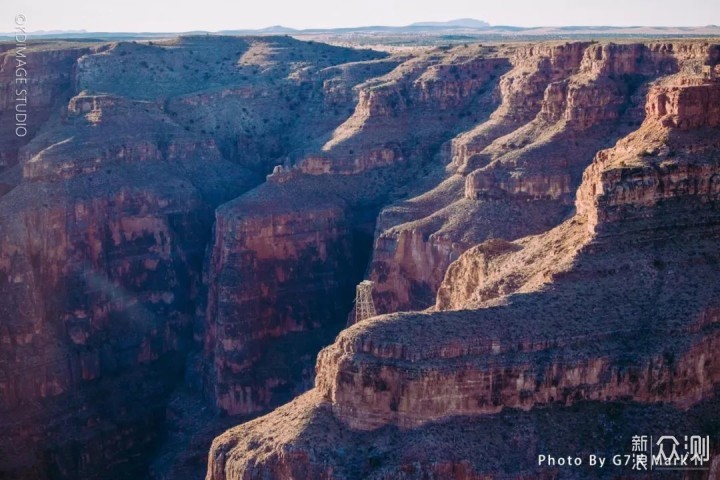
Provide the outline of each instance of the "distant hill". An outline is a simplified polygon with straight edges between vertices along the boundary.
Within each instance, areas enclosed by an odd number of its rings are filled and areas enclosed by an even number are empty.
[[[409,25],[409,27],[449,27],[472,28],[480,29],[490,27],[490,24],[484,21],[466,18],[442,22],[420,22]]]
[[[396,37],[400,43],[411,38],[418,42],[423,36],[436,38],[447,41],[489,40],[547,38],[600,38],[623,37],[631,38],[644,37],[708,37],[720,36],[720,27],[713,25],[692,27],[654,26],[583,26],[523,27],[504,25],[491,25],[485,21],[468,18],[446,21],[436,21],[418,22],[403,26],[378,25],[350,27],[296,29],[280,25],[276,25],[258,29],[233,29],[214,32],[202,31],[176,32],[96,32],[80,30],[68,31],[57,30],[28,32],[29,39],[65,39],[132,40],[168,38],[184,35],[289,35],[301,38],[314,38],[327,39],[327,37],[347,38],[352,37]],[[10,32],[4,33],[0,32],[0,40],[11,40],[15,34]]]

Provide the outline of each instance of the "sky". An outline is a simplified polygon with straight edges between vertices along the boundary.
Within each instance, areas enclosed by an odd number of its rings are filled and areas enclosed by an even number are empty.
[[[4,0],[1,11],[4,22],[0,31],[13,31],[15,15],[25,15],[27,31],[47,30],[134,31],[177,32],[195,30],[255,29],[275,25],[297,28],[313,28],[348,27],[368,25],[405,25],[420,21],[442,21],[460,18],[473,18],[486,21],[493,25],[535,26],[594,25],[628,26],[632,25],[655,26],[701,26],[720,23],[720,0],[433,0],[194,0],[16,0],[12,2]]]

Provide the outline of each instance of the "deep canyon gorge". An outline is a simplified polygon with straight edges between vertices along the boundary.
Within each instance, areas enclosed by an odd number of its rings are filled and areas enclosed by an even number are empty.
[[[233,480],[283,478],[344,479],[717,478],[720,473],[720,103],[720,41],[698,39],[501,42],[381,51],[299,40],[286,36],[188,36],[167,40],[114,42],[37,41],[28,48],[29,136],[19,139],[7,128],[0,136],[0,479],[80,479]],[[650,476],[632,471],[539,469],[535,460],[542,451],[626,451],[632,435],[661,435],[669,430],[713,437],[709,468],[692,477]],[[3,44],[0,53],[0,121],[11,125],[15,106],[12,44]],[[355,286],[364,279],[372,280],[378,316],[355,323],[352,315]]]

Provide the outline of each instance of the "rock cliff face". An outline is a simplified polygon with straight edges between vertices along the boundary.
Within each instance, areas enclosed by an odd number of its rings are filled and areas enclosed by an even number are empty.
[[[2,471],[23,478],[43,478],[51,474],[66,478],[81,478],[101,474],[108,458],[124,459],[128,452],[141,451],[158,438],[164,404],[174,386],[182,379],[184,354],[191,346],[193,317],[204,253],[210,235],[213,207],[253,186],[255,175],[222,158],[213,141],[191,137],[179,126],[163,123],[152,107],[108,97],[73,98],[62,125],[38,134],[25,150],[21,182],[0,200],[0,306],[3,368],[0,384],[3,427],[13,433],[4,439]],[[128,134],[127,122],[132,118],[142,133]],[[84,441],[79,449],[73,446],[83,438],[89,439],[104,435],[98,442]],[[74,420],[77,411],[82,411],[83,419]],[[94,107],[82,113],[89,103]]]
[[[368,168],[383,166],[426,155],[428,147],[435,149],[463,127],[468,127],[486,116],[494,105],[493,88],[498,79],[508,68],[508,59],[494,48],[474,47],[457,47],[447,51],[433,51],[408,60],[386,75],[371,79],[359,86],[359,97],[354,113],[334,131],[331,139],[323,146],[320,154],[309,156],[299,167],[308,173],[344,172],[355,173]]]
[[[288,38],[183,38],[157,44],[121,43],[95,46],[31,45],[29,60],[47,62],[35,71],[32,139],[18,150],[11,145],[6,158],[20,162],[0,175],[0,422],[5,432],[0,449],[0,473],[8,478],[120,478],[146,476],[150,450],[163,434],[166,407],[174,389],[196,375],[184,369],[189,353],[202,347],[193,343],[196,311],[207,303],[202,276],[204,258],[211,242],[215,208],[258,185],[269,170],[294,150],[308,148],[321,135],[339,124],[352,104],[352,86],[370,75],[386,72],[397,63],[383,61],[386,55],[294,41]],[[319,344],[297,345],[297,350],[308,356],[332,338]],[[327,246],[336,257],[346,238]],[[320,230],[329,225],[317,220],[318,235],[333,236]],[[249,220],[248,231],[267,228]],[[309,240],[308,250],[324,247]],[[286,401],[292,390],[273,401]],[[3,96],[3,116],[10,100]],[[318,306],[312,315],[328,314]]]
[[[215,237],[208,275],[209,294],[205,320],[206,383],[218,408],[233,415],[260,412],[285,401],[311,386],[316,352],[339,332],[352,305],[354,286],[360,280],[367,264],[375,218],[380,207],[403,193],[405,187],[431,160],[443,141],[474,121],[472,117],[493,107],[492,89],[508,60],[482,48],[460,47],[447,51],[433,51],[404,61],[386,75],[358,84],[357,104],[352,115],[334,130],[328,140],[316,151],[310,151],[271,174],[266,184],[218,210]]]
[[[557,476],[528,466],[541,444],[563,445],[571,441],[573,421],[593,430],[608,424],[609,445],[628,434],[628,419],[641,412],[649,435],[661,419],[680,428],[702,428],[717,409],[718,359],[718,84],[699,74],[720,62],[720,47],[704,42],[471,45],[389,54],[275,37],[191,37],[149,42],[32,44],[26,53],[33,69],[28,138],[0,138],[0,428],[0,477],[15,479],[145,478],[151,461],[156,478],[195,479],[210,438],[236,418],[243,422],[301,395],[280,410],[218,438],[211,452],[209,478],[299,477],[322,478],[479,478],[505,471],[511,479]],[[380,316],[345,330],[355,285],[366,276],[375,281],[379,311],[431,310]],[[13,115],[11,86],[14,50],[3,47],[0,66],[0,120]],[[458,429],[467,429],[471,441],[462,448],[452,445]],[[495,438],[504,423],[516,442]],[[373,444],[377,450],[357,449],[357,442]]]
[[[453,162],[468,174],[476,163],[484,163],[481,157],[483,150],[494,140],[510,133],[535,118],[542,107],[544,94],[550,83],[560,81],[576,73],[582,60],[584,51],[588,46],[587,42],[555,45],[535,45],[519,47],[512,57],[513,69],[502,77],[499,86],[499,94],[502,100],[501,104],[488,121],[458,136],[452,143]]]
[[[295,206],[291,209],[274,207],[258,201],[269,189],[263,189],[252,196],[245,196],[217,210],[216,231],[209,277],[208,328],[206,351],[214,354],[214,376],[210,379],[218,407],[231,414],[247,414],[265,410],[267,406],[282,403],[307,389],[312,379],[313,350],[331,340],[334,331],[327,332],[320,319],[342,318],[347,312],[347,302],[327,302],[326,297],[347,299],[351,296],[358,273],[353,271],[354,251],[352,228],[341,205]],[[288,196],[284,201],[293,202]]]
[[[495,478],[521,478],[545,479],[560,478],[629,478],[623,469],[611,467],[603,473],[587,465],[568,471],[560,467],[536,467],[538,455],[548,451],[565,451],[570,444],[578,454],[585,457],[596,452],[598,443],[607,446],[607,452],[628,450],[629,440],[638,430],[656,436],[665,431],[697,431],[703,428],[704,420],[719,406],[715,401],[681,412],[670,406],[612,402],[604,404],[586,403],[566,408],[551,406],[539,411],[506,410],[495,415],[471,418],[461,417],[415,429],[384,428],[372,431],[349,430],[332,417],[329,404],[321,401],[311,391],[278,410],[276,415],[255,421],[227,432],[216,440],[207,478],[363,478],[382,479],[405,478],[443,478],[476,479]],[[266,448],[262,458],[242,453],[246,445]],[[716,466],[720,456],[714,455],[710,463]],[[578,431],[597,433],[587,436],[577,435]],[[269,428],[277,432],[271,439],[267,434]],[[704,477],[713,479],[714,469]]]
[[[554,436],[588,449],[573,431],[587,422],[605,422],[598,436],[610,445],[633,434],[621,434],[631,409],[652,424],[691,422],[715,408],[720,381],[718,280],[720,276],[717,242],[720,237],[719,133],[714,102],[720,83],[683,75],[658,80],[646,94],[646,117],[641,126],[609,149],[599,152],[585,173],[576,197],[577,214],[545,233],[512,241],[492,240],[466,251],[450,268],[440,288],[436,307],[428,312],[381,315],[346,329],[319,357],[314,390],[269,415],[236,428],[217,438],[210,455],[207,479],[222,480],[288,475],[333,478],[489,478],[501,473],[508,478],[556,477],[559,472],[537,467],[537,454],[550,435],[541,419],[555,418]],[[514,437],[511,431],[528,420],[537,427]],[[565,474],[572,478],[600,477],[597,472],[586,470]],[[365,440],[374,447],[361,458],[352,454]],[[503,421],[504,438],[490,425]],[[426,438],[433,438],[433,449],[422,448]],[[704,424],[709,434],[718,435],[717,427]]]
[[[647,119],[643,127],[618,143],[615,149],[600,152],[595,162],[585,173],[585,180],[578,193],[578,212],[587,214],[589,229],[598,234],[611,233],[619,220],[632,218],[637,221],[637,228],[648,228],[662,223],[665,219],[652,219],[637,206],[648,207],[682,196],[696,196],[703,204],[716,198],[720,186],[713,162],[720,140],[712,133],[720,126],[719,87],[717,82],[706,82],[696,79],[681,80],[658,85],[651,89],[646,107]],[[707,221],[700,210],[696,218],[678,219],[678,222],[692,222]]]
[[[381,312],[426,308],[434,303],[434,297],[450,263],[471,246],[490,238],[514,239],[544,231],[562,222],[568,215],[583,171],[598,150],[608,146],[637,127],[642,122],[645,95],[649,82],[660,76],[686,70],[699,70],[701,64],[714,62],[718,54],[716,46],[693,44],[621,44],[574,43],[520,47],[510,57],[514,67],[501,77],[496,93],[502,102],[486,121],[454,137],[446,147],[452,160],[441,182],[428,191],[426,186],[420,195],[385,209],[380,216],[370,278],[376,282],[376,299]]]
[[[104,49],[105,45],[89,43],[59,42],[59,44],[34,44],[19,51],[15,49],[4,49],[0,53],[0,122],[5,126],[0,133],[0,171],[17,163],[18,149],[29,142],[42,124],[48,119],[52,111],[72,96],[73,66],[80,57]],[[16,113],[28,116],[19,118],[19,123],[27,130],[15,135]],[[17,83],[16,78],[27,79],[22,83]]]

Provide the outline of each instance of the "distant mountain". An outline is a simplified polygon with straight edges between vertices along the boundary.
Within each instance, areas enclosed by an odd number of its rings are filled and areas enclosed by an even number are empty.
[[[319,35],[333,37],[364,36],[369,38],[377,35],[418,38],[422,36],[441,37],[445,40],[460,39],[464,41],[474,38],[482,39],[525,38],[593,38],[658,36],[671,37],[685,37],[720,36],[720,27],[713,25],[698,27],[646,26],[585,26],[521,27],[505,25],[491,25],[484,21],[468,18],[462,18],[449,21],[438,21],[418,22],[403,26],[374,25],[351,27],[294,29],[280,25],[275,25],[260,29],[236,29],[213,32],[203,31],[175,32],[96,32],[80,30],[68,31],[59,30],[28,32],[28,38],[33,39],[124,40],[144,40],[174,37],[180,35],[289,35],[304,39]],[[8,41],[15,37],[13,32],[0,33],[0,41]]]
[[[280,25],[276,25],[257,30],[258,33],[286,34],[290,34],[298,32],[297,29],[285,27]]]
[[[441,28],[446,27],[454,27],[465,28],[480,29],[490,27],[489,23],[479,20],[468,18],[465,18],[442,22],[419,22],[409,25],[409,27],[429,27],[433,28],[437,27]]]
[[[86,34],[88,30],[82,29],[77,30],[39,30],[31,33],[35,35],[39,35],[43,36],[50,35],[67,34],[65,35],[82,34]]]

